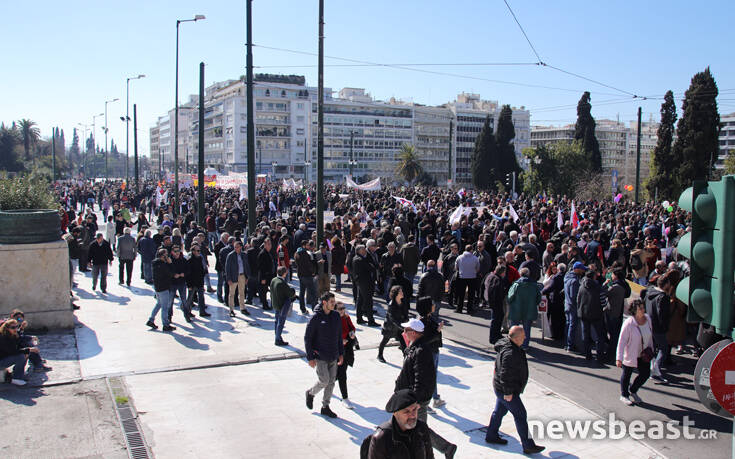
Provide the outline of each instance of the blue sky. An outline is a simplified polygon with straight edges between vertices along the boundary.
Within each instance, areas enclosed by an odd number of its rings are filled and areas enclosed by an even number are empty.
[[[678,107],[692,76],[709,65],[720,88],[719,109],[721,114],[735,112],[735,65],[731,27],[735,3],[717,0],[696,5],[689,1],[577,1],[507,0],[543,61],[619,89],[612,89],[541,66],[424,66],[423,70],[455,74],[441,75],[375,66],[344,67],[345,61],[326,59],[325,87],[364,87],[377,99],[402,98],[425,104],[450,102],[460,91],[480,93],[483,98],[530,108],[532,124],[564,124],[576,120],[576,103],[585,89],[592,92],[593,117],[633,120],[640,104],[645,118],[659,119],[660,98],[669,88],[675,92]],[[0,27],[5,65],[0,72],[0,122],[29,117],[38,123],[44,136],[50,135],[52,125],[63,127],[68,142],[77,123],[91,124],[93,115],[104,112],[104,101],[118,97],[120,101],[107,105],[110,135],[123,151],[125,147],[125,129],[118,117],[125,114],[125,79],[143,73],[147,78],[131,82],[130,102],[139,104],[139,152],[148,154],[148,128],[174,104],[175,21],[204,13],[207,20],[180,25],[180,101],[198,90],[198,64],[206,62],[206,85],[245,74],[245,1],[208,0],[98,2],[72,1],[3,2]],[[538,61],[502,0],[471,1],[405,0],[384,1],[325,0],[325,55],[384,64],[532,63]],[[318,0],[254,0],[254,44],[317,53]],[[253,54],[257,72],[305,74],[308,84],[316,86],[316,57],[256,47]],[[104,118],[97,118],[97,140],[102,143]],[[553,89],[499,83],[487,80],[502,80]],[[654,97],[648,101],[635,100],[627,93]]]

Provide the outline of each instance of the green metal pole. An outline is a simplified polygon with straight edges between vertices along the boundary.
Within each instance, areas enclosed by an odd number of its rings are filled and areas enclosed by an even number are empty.
[[[317,165],[317,187],[316,191],[317,209],[316,224],[317,222],[317,247],[323,241],[324,223],[324,181],[323,172],[324,164],[324,150],[323,135],[324,131],[323,118],[324,84],[323,80],[324,74],[324,0],[319,0],[319,4],[318,71],[318,122]]]
[[[205,66],[204,62],[200,62],[200,69],[199,96],[199,112],[198,159],[198,221],[200,226],[204,226],[204,109],[204,76]]]
[[[255,184],[256,179],[255,166],[255,143],[254,120],[253,68],[252,41],[252,0],[246,0],[246,23],[247,45],[246,66],[247,112],[247,160],[248,182],[247,192],[248,200],[248,211],[247,234],[250,235],[254,234],[255,223],[256,219],[255,197],[256,193]]]
[[[638,111],[637,135],[636,154],[636,165],[635,188],[635,202],[638,203],[639,201],[639,193],[640,173],[641,151],[641,124],[642,110],[639,106]]]

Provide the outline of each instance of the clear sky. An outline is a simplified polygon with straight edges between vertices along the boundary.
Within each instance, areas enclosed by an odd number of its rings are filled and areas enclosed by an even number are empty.
[[[379,100],[393,97],[434,105],[450,101],[460,92],[477,92],[484,98],[531,109],[531,124],[565,124],[576,120],[576,103],[584,90],[591,90],[593,116],[627,121],[635,119],[637,107],[642,105],[645,119],[659,120],[660,99],[668,88],[675,92],[678,108],[692,76],[709,65],[722,93],[718,99],[720,114],[735,112],[735,64],[732,31],[735,3],[725,0],[697,3],[683,0],[649,1],[589,1],[507,0],[543,62],[617,88],[613,89],[548,68],[532,65],[455,65],[497,63],[531,63],[539,61],[502,0],[375,0],[369,1],[325,0],[325,55],[381,64],[454,64],[414,67],[422,72],[378,66],[346,67],[347,61],[326,59],[325,87],[363,87]],[[207,0],[50,1],[40,0],[32,2],[3,1],[0,16],[3,63],[0,73],[0,122],[29,118],[37,122],[44,136],[50,136],[52,126],[61,126],[69,143],[77,123],[91,124],[93,115],[104,112],[104,100],[121,99],[108,105],[109,134],[123,152],[125,148],[125,127],[118,117],[125,114],[125,78],[146,73],[145,79],[131,81],[130,104],[138,103],[139,153],[148,154],[148,131],[158,117],[174,106],[175,21],[203,13],[207,20],[180,25],[180,101],[198,91],[198,64],[206,62],[206,85],[245,74],[245,1]],[[318,0],[254,0],[253,42],[257,45],[317,53]],[[254,47],[255,72],[304,74],[309,85],[317,86],[315,56]],[[103,143],[104,116],[96,119],[98,144]],[[654,97],[649,100],[634,100],[630,94]]]

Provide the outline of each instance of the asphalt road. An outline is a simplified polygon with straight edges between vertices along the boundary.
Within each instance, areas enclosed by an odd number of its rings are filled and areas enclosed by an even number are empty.
[[[639,406],[627,407],[620,402],[619,381],[621,370],[613,365],[600,366],[585,360],[583,355],[565,352],[560,344],[548,339],[542,340],[540,328],[534,328],[528,354],[530,377],[537,382],[570,399],[587,409],[607,419],[610,413],[615,413],[616,419],[627,421],[674,420],[682,422],[686,415],[694,423],[691,431],[697,439],[659,440],[643,440],[650,446],[669,458],[690,458],[694,457],[729,458],[732,453],[732,421],[711,413],[701,404],[695,392],[692,377],[697,360],[691,355],[673,356],[676,365],[665,369],[669,384],[663,385],[649,379],[639,393],[644,403]],[[489,345],[489,310],[479,310],[473,316],[458,314],[445,308],[440,311],[446,321],[444,332],[446,337],[494,354]],[[712,432],[717,436],[713,439],[708,438]],[[492,384],[488,374],[488,387]],[[534,413],[528,413],[530,420]]]

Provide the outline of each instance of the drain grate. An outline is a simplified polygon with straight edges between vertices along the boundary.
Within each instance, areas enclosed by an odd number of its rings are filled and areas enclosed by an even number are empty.
[[[140,427],[136,412],[121,378],[117,377],[111,377],[106,379],[110,394],[115,403],[117,417],[126,440],[128,454],[130,459],[148,459],[152,457]]]

